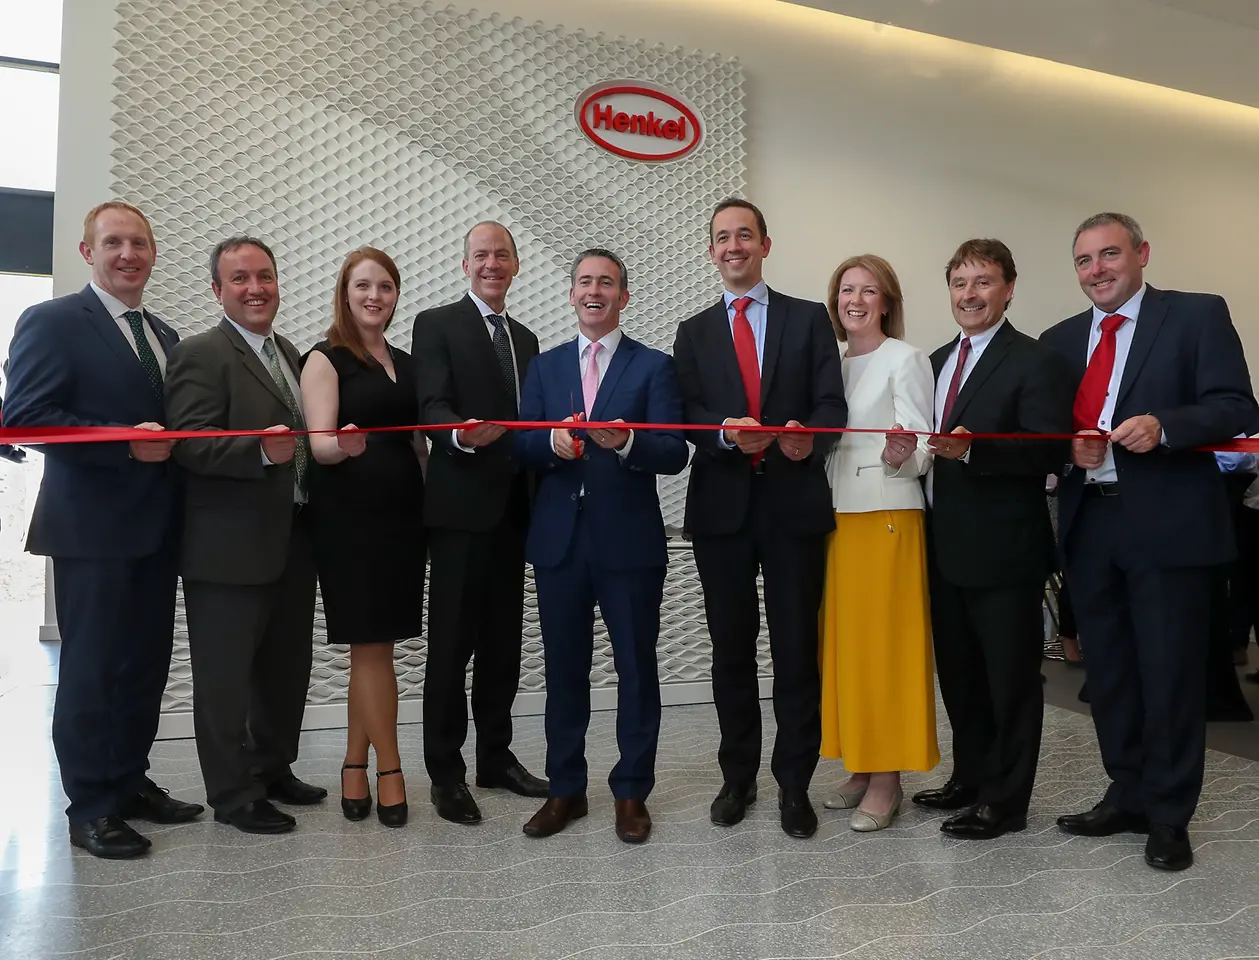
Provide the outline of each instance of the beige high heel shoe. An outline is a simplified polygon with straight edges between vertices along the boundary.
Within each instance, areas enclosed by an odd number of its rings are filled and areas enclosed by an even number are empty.
[[[898,786],[891,806],[884,814],[875,814],[859,809],[855,810],[850,819],[850,828],[857,832],[875,832],[887,828],[894,820],[898,814],[903,800],[903,790]]]
[[[824,800],[824,808],[834,810],[842,810],[856,808],[864,797],[868,787],[869,779],[859,784],[845,783],[832,795]]]

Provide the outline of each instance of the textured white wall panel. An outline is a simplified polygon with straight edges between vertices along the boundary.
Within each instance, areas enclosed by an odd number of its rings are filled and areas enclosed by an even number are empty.
[[[461,296],[467,286],[459,266],[463,233],[477,219],[499,219],[512,227],[523,264],[508,301],[511,313],[537,333],[545,350],[574,335],[566,272],[573,253],[588,245],[609,246],[628,261],[632,298],[623,323],[632,336],[669,351],[678,322],[713,299],[717,277],[705,254],[704,226],[714,201],[744,188],[743,71],[734,60],[535,23],[410,2],[232,0],[211,4],[149,0],[118,0],[112,160],[114,192],[146,209],[153,221],[161,255],[148,295],[184,333],[202,329],[219,316],[208,286],[207,253],[220,238],[235,232],[255,233],[273,246],[279,262],[283,303],[276,326],[305,349],[324,334],[337,267],[348,250],[367,242],[393,254],[403,275],[403,294],[391,340],[407,348],[416,311]],[[573,118],[574,101],[594,82],[616,79],[646,80],[678,92],[697,108],[709,132],[700,150],[663,166],[637,163],[603,152],[584,138]],[[711,661],[694,564],[686,547],[675,552],[667,589],[660,660],[665,682],[706,680]],[[344,701],[346,651],[317,644],[311,703]],[[530,577],[521,690],[543,689],[541,643]],[[181,603],[175,662],[165,704],[167,711],[186,710],[191,692]],[[397,646],[403,695],[418,693],[423,674],[423,639]],[[660,482],[666,522],[681,525],[686,476]],[[614,686],[616,676],[602,633],[591,677],[596,686]]]

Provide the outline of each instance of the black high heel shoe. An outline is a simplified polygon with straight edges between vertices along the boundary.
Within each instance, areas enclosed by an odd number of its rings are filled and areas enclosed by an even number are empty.
[[[345,770],[368,770],[367,764],[342,764],[342,786],[341,807],[344,817],[351,821],[360,821],[366,818],[370,813],[373,801],[369,790],[369,795],[364,798],[347,798],[344,794],[344,788],[343,775]]]
[[[390,827],[402,827],[407,823],[408,815],[408,807],[407,800],[392,805],[377,804],[377,816],[381,824]],[[402,774],[401,768],[388,771],[380,772],[376,774],[378,781],[381,777]]]

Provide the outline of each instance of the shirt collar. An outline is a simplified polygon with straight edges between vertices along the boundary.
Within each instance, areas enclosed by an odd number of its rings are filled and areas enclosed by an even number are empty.
[[[762,305],[768,306],[768,290],[767,285],[763,280],[742,296],[751,297],[749,298]],[[729,310],[734,299],[738,299],[740,295],[734,294],[727,290],[723,290],[723,299],[725,307]]]
[[[617,348],[623,336],[621,328],[618,326],[599,339],[607,355],[611,356]],[[577,341],[579,358],[585,356],[587,349],[592,343],[583,333],[578,331]]]
[[[469,289],[468,295],[473,301],[480,311],[483,318],[493,315],[506,316],[506,307],[501,314],[496,311]]]
[[[224,317],[255,351],[260,353],[266,340],[273,336],[273,332],[265,335],[254,332],[237,323],[229,317]],[[277,353],[279,352],[277,345]]]
[[[133,308],[128,306],[107,292],[93,281],[90,281],[91,287],[113,319],[118,320],[126,313],[134,309],[143,313],[143,305]]]
[[[1139,290],[1125,303],[1119,309],[1114,311],[1114,315],[1121,315],[1132,321],[1137,320],[1143,298],[1147,287],[1143,283]],[[1107,316],[1111,315],[1094,305],[1092,322],[1094,329],[1100,329],[1101,322]]]
[[[969,337],[971,353],[973,354],[987,345],[995,336],[997,332],[1006,322],[1006,318],[1003,317],[998,323],[980,333],[973,335]]]

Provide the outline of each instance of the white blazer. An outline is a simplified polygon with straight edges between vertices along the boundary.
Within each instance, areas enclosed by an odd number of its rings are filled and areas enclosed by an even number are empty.
[[[897,423],[908,430],[931,431],[933,423],[934,376],[927,354],[901,340],[888,338],[873,353],[866,355],[866,365],[860,376],[850,376],[845,368],[845,391],[849,427],[890,428]],[[828,454],[827,468],[835,512],[851,513],[924,508],[924,495],[919,478],[931,467],[932,457],[927,448],[927,438],[920,436],[916,452],[897,470],[881,460],[886,441],[883,433],[844,433]]]

